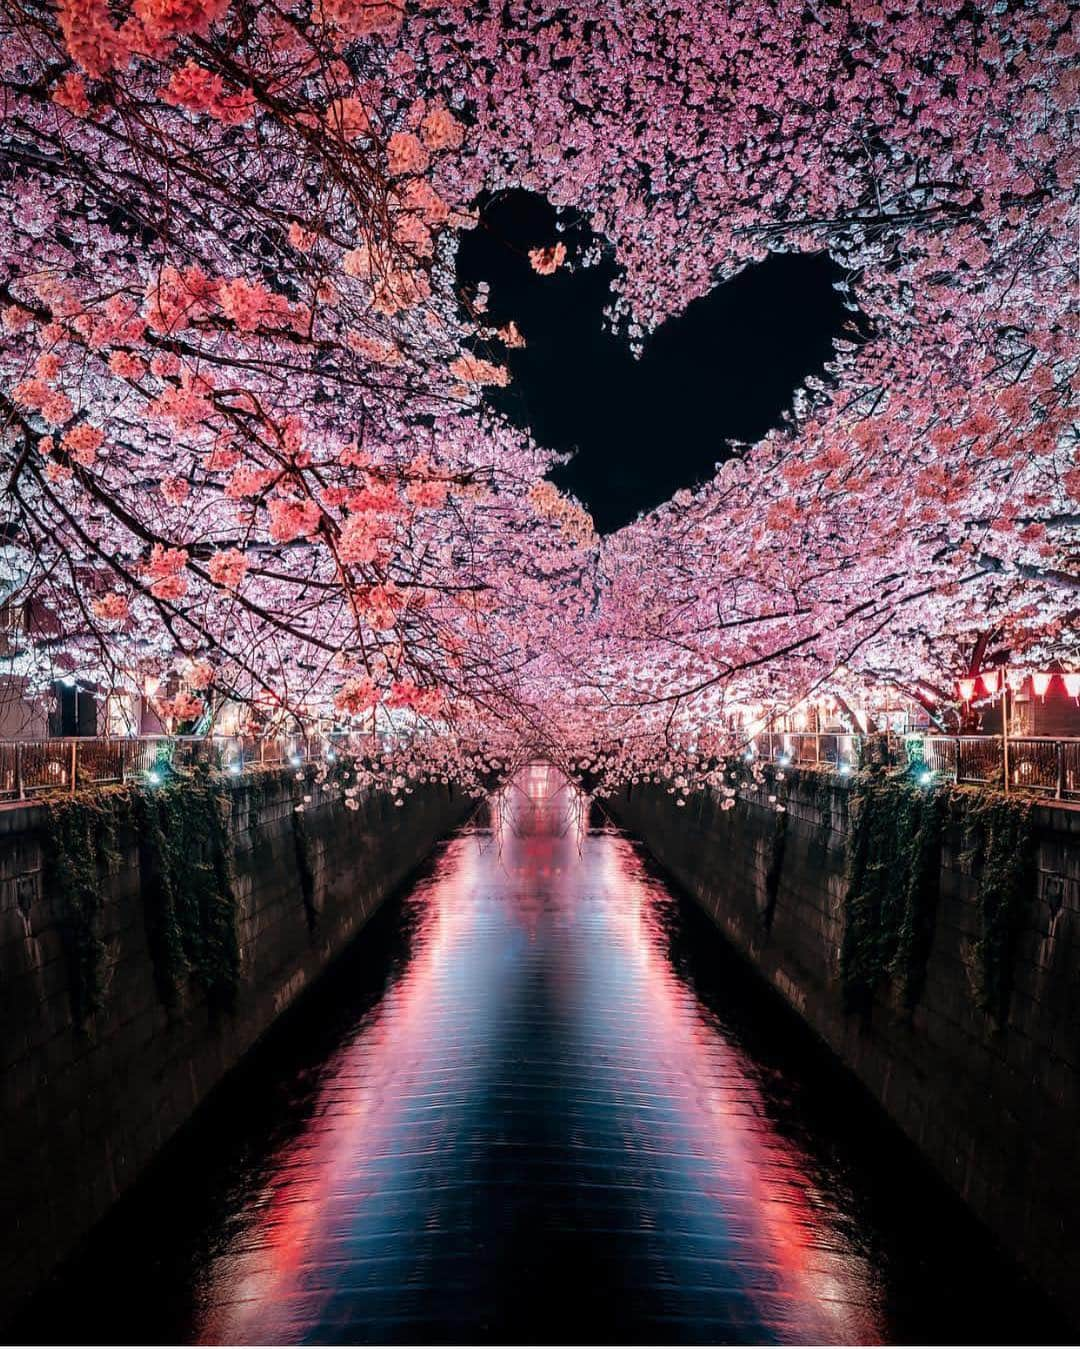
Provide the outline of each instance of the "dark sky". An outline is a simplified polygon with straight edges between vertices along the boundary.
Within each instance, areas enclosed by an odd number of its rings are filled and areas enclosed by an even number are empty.
[[[641,359],[633,359],[625,342],[604,329],[601,310],[610,299],[613,263],[540,277],[529,265],[527,250],[563,239],[571,262],[591,236],[578,225],[559,235],[554,208],[536,194],[513,190],[481,202],[481,225],[461,236],[457,266],[458,284],[471,296],[480,280],[491,284],[487,318],[494,327],[515,320],[528,346],[505,353],[514,380],[507,389],[489,391],[489,402],[548,447],[577,454],[551,477],[586,502],[601,533],[609,533],[676,492],[710,478],[727,438],[753,441],[777,424],[796,387],[832,355],[832,341],[853,318],[832,286],[842,275],[825,255],[776,255],[694,302],[650,337]]]

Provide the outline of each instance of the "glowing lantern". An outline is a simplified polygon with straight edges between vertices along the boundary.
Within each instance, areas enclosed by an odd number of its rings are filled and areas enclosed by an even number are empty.
[[[1000,671],[996,670],[992,670],[981,673],[980,678],[985,692],[992,697],[996,696],[1000,687]]]
[[[974,678],[959,679],[958,686],[961,699],[965,702],[970,702],[973,697],[975,692],[976,682]]]
[[[1032,683],[1035,694],[1040,698],[1044,698],[1053,677],[1052,672],[1042,672],[1032,674]]]
[[[1062,676],[1068,696],[1080,700],[1080,672],[1067,673]]]
[[[1022,671],[1013,669],[1008,671],[1007,676],[1007,683],[1010,690],[1015,694],[1019,694],[1022,690],[1027,675]]]

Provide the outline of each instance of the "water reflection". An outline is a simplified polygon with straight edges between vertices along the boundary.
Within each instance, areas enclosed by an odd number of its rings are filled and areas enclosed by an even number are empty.
[[[907,1162],[860,1157],[867,1138],[887,1156],[897,1143],[868,1113],[829,1117],[830,1079],[778,1046],[773,1008],[737,968],[703,918],[674,898],[623,837],[587,831],[580,801],[551,769],[528,768],[496,804],[493,830],[459,835],[403,904],[397,939],[365,932],[372,967],[299,1022],[330,1042],[280,1048],[258,1071],[278,1086],[255,1086],[246,1107],[233,1098],[231,1133],[207,1115],[198,1138],[222,1151],[193,1185],[195,1141],[110,1227],[67,1287],[80,1306],[79,1339],[185,1339],[213,1343],[507,1341],[842,1343],[1007,1336],[1003,1306],[1024,1314],[1029,1338],[1049,1333],[974,1231]],[[894,1175],[902,1193],[877,1193],[883,1171]],[[55,1306],[35,1322],[48,1333]]]

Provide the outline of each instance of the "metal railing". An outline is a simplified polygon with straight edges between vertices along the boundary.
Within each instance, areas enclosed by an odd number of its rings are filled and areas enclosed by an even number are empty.
[[[150,778],[156,772],[190,768],[202,764],[217,770],[239,773],[250,767],[301,763],[323,747],[308,737],[298,735],[269,738],[230,736],[192,737],[153,736],[125,738],[68,737],[31,741],[0,741],[0,801],[24,800],[52,791],[68,791]]]
[[[893,735],[871,737],[848,733],[798,733],[762,732],[748,742],[756,757],[796,765],[828,765],[841,770],[861,768],[884,743],[888,759],[896,763],[921,763],[936,776],[962,784],[1005,787],[1006,748],[1000,736]],[[1043,797],[1064,800],[1080,800],[1080,738],[1009,737],[1007,743],[1008,789],[1029,791]]]
[[[154,774],[201,765],[238,774],[254,766],[299,765],[339,742],[296,735],[273,737],[211,736],[207,737],[153,736],[122,738],[73,737],[20,741],[0,741],[0,801],[26,800],[50,791],[64,791],[153,778]],[[963,784],[1005,786],[1005,754],[1001,736],[867,736],[844,732],[763,732],[749,739],[748,751],[758,758],[791,765],[829,766],[841,772],[861,768],[885,751],[888,761],[920,763],[936,776]],[[1080,801],[1080,738],[1008,737],[1008,788],[1029,791],[1045,798]]]
[[[1007,743],[1008,783],[1010,789],[1024,790],[1061,800],[1080,800],[1080,738],[1024,737],[1009,736]],[[959,783],[1003,786],[1005,782],[1006,747],[1000,736],[958,737],[930,736],[925,738],[927,765],[934,771],[945,772]]]
[[[786,763],[807,765],[824,764],[857,768],[862,762],[862,737],[852,733],[810,733],[764,732],[752,738],[753,752],[760,758],[774,760],[782,759]]]

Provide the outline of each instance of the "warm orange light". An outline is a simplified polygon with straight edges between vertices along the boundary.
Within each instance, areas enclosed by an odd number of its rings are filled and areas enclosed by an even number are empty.
[[[973,697],[975,692],[976,682],[974,678],[965,678],[959,680],[958,686],[961,699],[966,702],[970,702]]]

